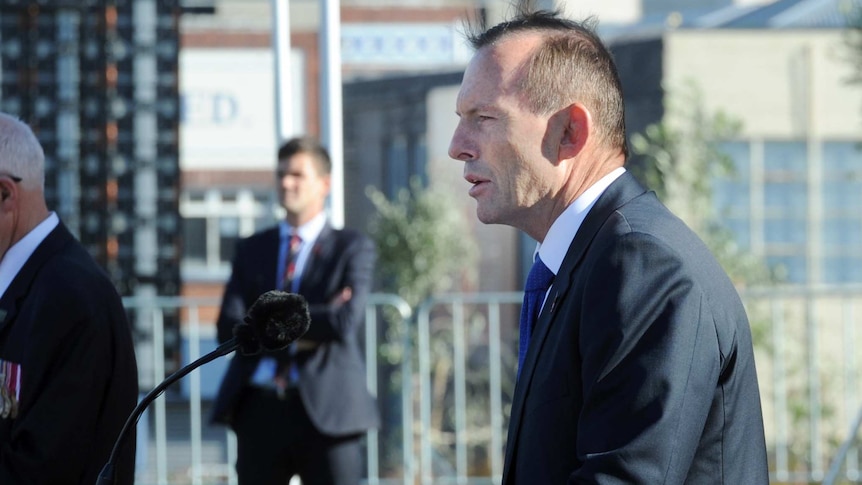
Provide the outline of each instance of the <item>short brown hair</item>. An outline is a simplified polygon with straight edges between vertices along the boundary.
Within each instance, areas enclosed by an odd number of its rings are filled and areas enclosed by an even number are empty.
[[[519,87],[530,109],[537,113],[549,113],[576,101],[582,101],[596,116],[599,137],[607,146],[619,148],[627,156],[623,95],[618,73],[611,54],[595,32],[596,21],[592,18],[579,22],[563,18],[558,11],[530,10],[529,2],[522,2],[515,17],[487,29],[482,25],[468,25],[467,41],[477,50],[519,33],[538,33],[544,35],[544,41],[528,62],[526,72]]]
[[[332,164],[330,156],[327,150],[322,146],[318,140],[310,136],[301,136],[290,139],[282,144],[278,151],[277,160],[283,160],[288,159],[297,154],[302,153],[309,153],[315,161],[320,174],[327,175],[331,174]]]

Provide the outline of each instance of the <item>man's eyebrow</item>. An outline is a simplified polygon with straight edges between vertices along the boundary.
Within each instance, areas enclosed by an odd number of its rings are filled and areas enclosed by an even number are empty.
[[[492,114],[498,113],[498,110],[487,104],[480,105],[461,110],[456,109],[455,113],[461,116],[465,116],[474,115],[479,112],[488,112]]]

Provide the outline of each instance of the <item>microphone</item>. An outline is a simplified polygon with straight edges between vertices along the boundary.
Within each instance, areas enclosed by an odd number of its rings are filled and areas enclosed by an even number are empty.
[[[136,424],[144,410],[172,384],[202,365],[239,348],[244,355],[254,355],[263,350],[272,351],[284,349],[307,331],[310,325],[310,315],[306,299],[300,295],[277,290],[271,290],[259,296],[249,309],[243,323],[235,325],[233,329],[234,337],[219,346],[214,350],[173,373],[144,397],[129,416],[117,439],[107,462],[102,469],[95,485],[109,485],[114,483],[114,464],[124,439]]]
[[[246,341],[248,330],[242,329],[243,325],[237,325],[234,329],[235,339],[239,339],[243,352],[248,356],[251,349],[255,355],[261,348],[268,351],[283,349],[303,335],[308,329],[310,325],[310,315],[305,298],[300,295],[276,290],[272,290],[259,296],[249,309],[244,320],[251,329],[252,339]],[[260,345],[255,347],[255,342]]]

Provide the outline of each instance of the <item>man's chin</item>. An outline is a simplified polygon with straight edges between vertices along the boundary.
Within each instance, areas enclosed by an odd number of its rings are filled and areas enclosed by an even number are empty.
[[[476,214],[478,220],[484,224],[500,224],[500,222],[497,214],[486,210],[482,210],[482,207],[477,207]]]

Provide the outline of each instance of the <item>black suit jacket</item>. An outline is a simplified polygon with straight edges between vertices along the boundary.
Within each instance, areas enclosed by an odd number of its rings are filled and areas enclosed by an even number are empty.
[[[729,279],[700,239],[626,172],[607,189],[590,211],[569,248],[536,325],[514,395],[503,476],[504,485],[583,483],[598,484],[768,484],[767,461],[760,403],[749,324],[741,302]]]
[[[310,418],[319,431],[335,436],[363,432],[379,425],[379,417],[375,402],[366,386],[364,354],[360,345],[366,302],[371,289],[376,250],[370,239],[353,230],[336,230],[327,224],[318,237],[300,278],[299,293],[308,300],[311,317],[310,329],[302,338],[321,344],[299,363],[299,393]],[[232,273],[226,287],[217,324],[219,342],[231,339],[233,327],[242,321],[248,309],[261,294],[274,288],[278,273],[279,229],[275,227],[255,234],[239,243],[234,257]],[[237,353],[230,362],[217,396],[213,414],[213,421],[228,424],[232,422],[237,403],[256,368],[261,356],[247,356]],[[352,288],[352,298],[345,305],[332,305],[329,301],[345,287]]]
[[[37,248],[27,261],[0,300],[0,359],[21,365],[20,409],[17,418],[0,418],[0,483],[9,485],[66,484],[94,484],[124,423],[136,404],[138,389],[136,362],[129,324],[119,296],[104,272],[61,223]],[[135,440],[132,434],[117,459],[115,484],[133,484]]]

